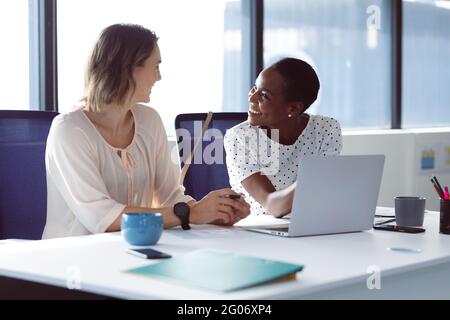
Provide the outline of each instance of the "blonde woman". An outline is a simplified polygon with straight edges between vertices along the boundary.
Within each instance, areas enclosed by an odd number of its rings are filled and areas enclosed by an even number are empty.
[[[154,84],[162,78],[159,69],[161,58],[156,35],[151,31],[139,25],[117,24],[104,29],[95,45],[87,66],[84,103],[82,107],[69,113],[60,115],[54,120],[48,137],[46,155],[47,189],[48,193],[47,218],[43,238],[50,238],[116,231],[120,230],[120,220],[123,213],[132,212],[159,211],[163,214],[164,227],[169,228],[182,225],[183,229],[189,229],[189,223],[198,224],[212,223],[230,225],[249,215],[249,206],[243,199],[233,200],[226,196],[237,193],[230,189],[214,191],[198,202],[184,193],[184,188],[179,183],[179,173],[171,160],[166,133],[158,113],[150,107],[138,103],[147,103]]]

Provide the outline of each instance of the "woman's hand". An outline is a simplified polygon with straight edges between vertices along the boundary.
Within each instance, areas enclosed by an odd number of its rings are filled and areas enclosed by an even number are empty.
[[[233,195],[240,195],[231,189],[222,189],[220,190],[212,191],[200,201],[193,204],[191,208],[190,222],[194,224],[202,224],[211,223],[230,226],[242,219],[246,217],[250,214],[250,207],[241,196],[239,199],[231,199],[226,196]]]
[[[294,183],[284,189],[279,190],[268,195],[268,203],[269,213],[275,217],[280,218],[288,214],[292,211],[292,208],[295,191],[297,184],[297,180]]]
[[[290,212],[292,209],[293,200],[297,182],[294,183],[284,189],[276,190],[271,181],[264,175],[259,172],[248,177],[242,181],[242,185],[247,192],[259,203],[272,215],[277,218],[282,217]]]

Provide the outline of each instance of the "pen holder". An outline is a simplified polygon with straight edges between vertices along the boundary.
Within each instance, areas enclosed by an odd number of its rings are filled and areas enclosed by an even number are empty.
[[[441,198],[440,203],[440,233],[446,234],[450,234],[450,200],[442,200]]]

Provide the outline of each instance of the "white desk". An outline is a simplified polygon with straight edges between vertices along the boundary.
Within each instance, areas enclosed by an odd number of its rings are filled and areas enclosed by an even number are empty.
[[[0,245],[0,275],[62,287],[66,287],[68,282],[79,276],[82,291],[119,298],[134,299],[253,299],[340,298],[364,299],[393,298],[450,298],[450,235],[439,234],[439,216],[435,213],[427,213],[424,226],[428,230],[422,234],[409,234],[381,231],[371,231],[348,234],[294,238],[284,238],[245,231],[237,228],[221,228],[214,226],[199,226],[188,232],[176,229],[165,231],[159,243],[154,248],[176,255],[200,248],[214,248],[233,251],[237,253],[304,264],[305,269],[297,274],[297,280],[268,284],[224,294],[200,290],[170,282],[126,274],[123,270],[146,265],[153,262],[130,255],[125,252],[127,245],[118,233],[7,244]],[[369,290],[366,283],[370,275],[367,269],[376,265],[381,271],[381,290]],[[387,247],[410,247],[422,249],[421,253],[388,252]]]

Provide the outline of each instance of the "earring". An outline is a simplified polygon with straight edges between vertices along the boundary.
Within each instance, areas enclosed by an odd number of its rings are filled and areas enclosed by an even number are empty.
[[[292,118],[292,114],[288,114],[288,117],[291,118]]]

